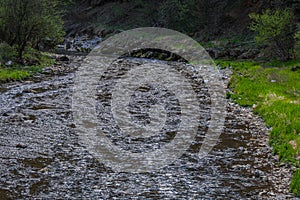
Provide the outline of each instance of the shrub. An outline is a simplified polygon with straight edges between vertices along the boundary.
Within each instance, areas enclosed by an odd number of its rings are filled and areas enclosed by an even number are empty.
[[[264,48],[270,54],[266,57],[273,59],[276,58],[283,61],[291,59],[293,57],[295,45],[295,41],[296,25],[293,12],[288,9],[280,10],[278,9],[274,11],[267,10],[262,14],[253,14],[255,13],[250,14],[250,18],[253,20],[251,26],[250,24],[250,29],[256,33],[255,42],[260,46],[264,46]]]
[[[16,58],[17,53],[15,49],[15,48],[12,47],[6,43],[0,43],[0,63],[2,63],[6,62],[10,60],[14,60],[15,56]]]
[[[36,47],[39,42],[46,38],[50,38],[55,42],[61,40],[64,33],[62,27],[63,24],[60,11],[58,11],[59,1],[55,0],[47,1],[49,0],[0,0],[0,40],[4,41],[10,45],[15,46],[18,53],[18,57],[21,62],[23,59],[23,53],[27,46]]]

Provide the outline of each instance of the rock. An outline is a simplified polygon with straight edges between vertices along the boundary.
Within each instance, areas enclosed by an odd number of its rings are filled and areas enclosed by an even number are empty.
[[[290,141],[289,143],[293,148],[294,149],[296,150],[297,148],[297,144],[295,140]]]
[[[39,50],[47,50],[55,48],[56,44],[51,38],[48,37],[42,40],[42,41],[38,43],[38,46]]]
[[[61,46],[63,50],[74,51],[88,53],[99,44],[102,40],[103,39],[97,36],[90,37],[86,34],[84,35],[78,36],[78,35],[73,38],[71,37],[65,39],[64,44],[58,45],[58,47]]]
[[[220,50],[211,48],[207,48],[206,50],[212,58],[216,59],[220,57],[219,54],[220,56]]]
[[[12,66],[13,64],[13,62],[12,61],[8,61],[4,64],[7,66]]]
[[[11,119],[15,122],[23,122],[24,120],[25,115],[24,115],[21,113],[15,113],[17,114],[12,115]]]
[[[72,128],[76,128],[76,125],[73,123],[72,122],[69,126]]]
[[[256,169],[258,170],[255,170],[254,174],[256,178],[260,178],[260,177],[264,176],[264,172],[261,172],[263,171]]]
[[[60,50],[66,50],[66,45],[62,44],[58,44],[60,45],[57,45],[57,49]]]
[[[231,49],[228,48],[222,49],[208,48],[206,49],[208,53],[209,53],[211,57],[215,59],[220,58],[234,58],[232,59],[240,58],[242,54],[243,54],[245,50],[239,48]],[[244,57],[246,58],[245,55]]]
[[[294,66],[291,70],[293,71],[297,71],[300,70],[300,66]]]
[[[233,59],[237,58],[240,52],[240,50],[239,50],[232,49],[228,51],[229,53],[229,57],[231,58],[235,58]]]
[[[104,37],[108,36],[108,35],[113,33],[113,31],[111,30],[100,30],[102,31],[98,31],[98,35],[102,37]]]
[[[250,50],[244,52],[237,58],[240,59],[253,59],[258,55],[259,51],[254,49],[250,49]]]
[[[212,49],[212,54],[213,58],[217,59],[218,58],[220,57],[220,51],[216,49],[214,49],[213,51]],[[211,54],[210,53],[210,55],[211,55]]]
[[[72,42],[71,41],[67,41],[65,42],[66,48],[66,50],[69,50],[72,46]]]
[[[7,117],[10,115],[8,114],[10,113],[6,112],[2,114],[2,116]]]
[[[69,57],[68,57],[64,55],[64,56],[57,57],[56,60],[57,61],[66,62],[70,61]]]
[[[15,146],[18,148],[22,148],[23,149],[27,148],[27,145],[20,143]]]
[[[45,167],[41,169],[40,168],[39,172],[44,173],[48,172],[50,170],[46,167]]]

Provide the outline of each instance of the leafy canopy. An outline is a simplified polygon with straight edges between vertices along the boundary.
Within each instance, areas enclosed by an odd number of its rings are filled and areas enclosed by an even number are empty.
[[[23,53],[26,47],[30,47],[37,48],[38,44],[42,41],[46,39],[51,41],[54,43],[61,41],[64,34],[64,32],[62,28],[63,24],[61,17],[61,13],[58,9],[59,1],[55,0],[1,0],[0,5],[0,40],[7,43],[12,46],[15,46],[18,52],[18,58],[22,60]]]
[[[274,11],[267,10],[262,14],[257,14],[253,13],[249,15],[252,20],[250,27],[256,34],[255,40],[257,44],[262,45],[268,47],[268,51],[272,50],[271,51],[270,57],[274,58],[275,57],[281,60],[288,60],[293,56],[293,52],[295,44],[295,40],[296,26],[294,14],[290,9],[286,9],[282,10],[278,9]]]

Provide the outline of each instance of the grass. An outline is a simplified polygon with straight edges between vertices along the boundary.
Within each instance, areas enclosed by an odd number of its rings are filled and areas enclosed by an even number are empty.
[[[41,71],[42,67],[43,66],[33,66],[25,67],[21,66],[5,67],[1,66],[3,67],[0,67],[0,82],[20,81],[30,77],[34,74]]]
[[[300,164],[299,160],[300,156],[300,70],[292,72],[291,68],[295,66],[300,66],[300,60],[295,60],[283,63],[281,62],[259,63],[248,61],[223,61],[225,60],[215,62],[219,65],[225,67],[231,66],[234,72],[230,82],[229,86],[233,92],[226,94],[237,103],[242,106],[254,107],[254,111],[262,117],[265,121],[267,126],[272,127],[270,138],[270,144],[273,148],[274,153],[279,156],[280,161],[291,164],[297,167],[298,169],[294,174],[291,186],[291,190],[295,195],[300,196]]]
[[[5,68],[0,68],[0,81],[2,82],[17,81],[30,77],[30,73],[29,72],[25,70],[19,69],[13,68],[15,69]]]
[[[300,187],[299,189],[300,181],[300,170],[297,170],[294,174],[293,181],[292,179],[291,186],[291,191],[295,194],[299,196],[300,192]]]
[[[43,67],[52,65],[54,62],[46,53],[42,53],[39,58],[39,64],[34,66],[24,66],[18,65],[8,66],[0,65],[0,83],[8,82],[13,81],[19,81],[27,79],[33,75],[40,72],[43,68]],[[28,56],[30,55],[25,55]]]

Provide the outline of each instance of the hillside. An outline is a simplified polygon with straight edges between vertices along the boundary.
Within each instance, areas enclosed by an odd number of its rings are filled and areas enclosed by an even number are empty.
[[[95,34],[104,37],[110,33],[140,27],[145,27],[152,26],[169,28],[183,32],[191,36],[200,41],[209,41],[218,38],[249,38],[251,35],[248,28],[250,20],[248,14],[253,12],[258,13],[268,8],[291,6],[298,7],[299,12],[299,2],[295,0],[284,1],[278,0],[221,0],[206,1],[204,0],[187,0],[183,1],[171,0],[162,1],[156,0],[149,1],[143,0],[85,0],[83,1],[75,1],[73,7],[65,18],[66,23],[65,25],[68,35],[73,35],[82,33]]]

